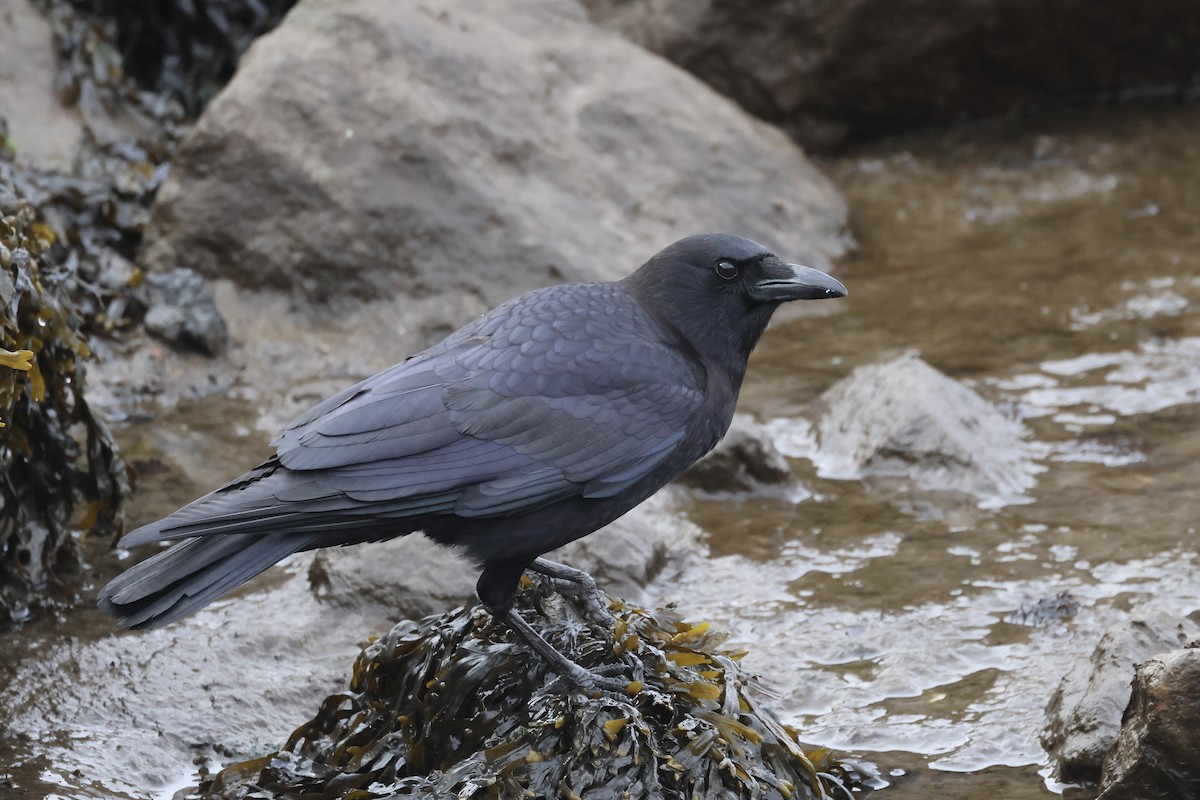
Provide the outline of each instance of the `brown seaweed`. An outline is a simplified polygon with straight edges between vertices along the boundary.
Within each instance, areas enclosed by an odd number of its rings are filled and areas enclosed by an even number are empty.
[[[91,349],[79,329],[79,320],[55,281],[50,252],[55,236],[30,208],[0,179],[0,354],[4,355],[0,368],[0,445],[0,626],[16,624],[29,615],[30,607],[41,599],[71,597],[78,570],[78,556],[70,531],[73,527],[108,534],[122,529],[125,502],[129,493],[129,477],[106,425],[91,411],[84,395],[84,363]]]
[[[534,579],[518,598],[518,608],[558,647],[589,668],[630,677],[626,694],[601,693],[591,697],[571,688],[511,637],[509,630],[478,606],[401,624],[366,647],[356,662],[348,691],[328,697],[312,720],[299,727],[279,752],[228,767],[199,791],[204,798],[357,798],[436,797],[485,798],[528,797],[609,798],[845,798],[851,778],[823,749],[807,755],[794,736],[758,699],[753,679],[737,665],[742,654],[721,649],[721,638],[705,623],[690,625],[671,608],[652,610],[613,603],[614,629],[589,623],[573,603],[553,593],[548,584]]]

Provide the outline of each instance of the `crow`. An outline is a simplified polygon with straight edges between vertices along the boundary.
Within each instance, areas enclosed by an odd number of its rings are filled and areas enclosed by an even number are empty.
[[[240,477],[170,515],[125,535],[124,548],[164,540],[183,540],[127,570],[101,589],[97,603],[125,628],[155,628],[192,613],[294,552],[384,540],[419,531],[441,544],[459,547],[482,569],[476,588],[480,601],[564,677],[582,689],[622,689],[627,683],[588,671],[554,649],[513,608],[514,592],[527,568],[595,593],[595,584],[586,573],[540,558],[543,554],[597,530],[641,503],[714,447],[730,425],[750,354],[780,303],[845,296],[843,284],[816,269],[785,263],[754,241],[728,234],[703,234],[674,242],[621,281],[566,284],[542,288],[504,303],[433,346],[325,400],[289,424],[273,442],[277,454]]]

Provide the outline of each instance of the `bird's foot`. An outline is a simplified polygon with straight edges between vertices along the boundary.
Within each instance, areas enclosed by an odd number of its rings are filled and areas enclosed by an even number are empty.
[[[605,665],[591,671],[573,662],[569,662],[575,669],[559,673],[559,678],[571,684],[590,696],[603,691],[627,696],[638,693],[641,683],[620,675],[625,671],[624,665]]]
[[[623,665],[606,665],[595,670],[589,670],[569,659],[550,644],[514,610],[510,608],[499,616],[565,681],[589,694],[605,691],[626,695],[635,694],[640,690],[640,683],[627,678],[615,677],[609,673],[619,674],[625,671]]]
[[[582,602],[589,617],[610,629],[615,626],[615,620],[609,610],[605,595],[601,592],[593,578],[586,572],[543,558],[536,558],[529,568],[552,579],[557,590],[576,598]]]

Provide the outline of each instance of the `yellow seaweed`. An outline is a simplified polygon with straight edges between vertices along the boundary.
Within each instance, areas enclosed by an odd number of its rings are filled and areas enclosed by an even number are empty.
[[[32,350],[22,349],[15,351],[10,351],[0,347],[0,366],[3,366],[18,370],[27,371],[31,370],[33,365],[32,360],[34,354]]]

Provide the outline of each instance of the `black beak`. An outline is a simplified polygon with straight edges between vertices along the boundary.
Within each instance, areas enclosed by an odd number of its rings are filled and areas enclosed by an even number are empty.
[[[750,294],[757,300],[765,302],[780,302],[843,297],[847,295],[847,290],[838,280],[818,270],[804,266],[785,263],[772,259],[763,262],[763,277],[750,285]]]

